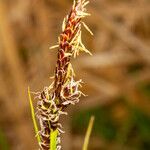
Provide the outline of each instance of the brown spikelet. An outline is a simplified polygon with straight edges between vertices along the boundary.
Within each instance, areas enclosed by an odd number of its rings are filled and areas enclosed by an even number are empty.
[[[71,63],[70,64],[71,57],[76,57],[79,53],[80,51],[84,51],[90,54],[91,54],[85,47],[82,42],[81,37],[81,25],[83,24],[86,29],[91,33],[92,33],[85,23],[82,22],[82,18],[83,18],[90,15],[86,12],[85,6],[90,2],[83,0],[79,0],[75,1],[75,0],[74,1],[71,11],[68,16],[64,19],[62,27],[62,32],[59,37],[58,40],[58,45],[55,45],[49,49],[58,48],[58,55],[56,67],[54,75],[54,80],[52,84],[48,87],[45,87],[43,91],[37,95],[38,99],[37,108],[37,116],[39,120],[40,128],[39,134],[40,134],[41,139],[40,148],[43,150],[49,150],[50,148],[50,134],[51,130],[58,130],[57,146],[57,150],[61,149],[60,142],[60,134],[63,133],[61,124],[59,122],[60,115],[65,114],[67,114],[64,110],[68,105],[77,103],[82,93],[79,89],[79,87],[81,84],[81,80],[77,81],[74,80],[74,76],[75,76]]]

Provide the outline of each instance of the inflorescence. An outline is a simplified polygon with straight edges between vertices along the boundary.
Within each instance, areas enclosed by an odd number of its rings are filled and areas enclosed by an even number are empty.
[[[92,35],[92,33],[85,23],[81,20],[85,17],[90,15],[90,14],[86,12],[86,8],[85,7],[89,2],[90,1],[80,0],[74,0],[74,2],[70,13],[64,19],[62,26],[62,32],[58,38],[58,45],[53,46],[49,49],[58,48],[58,55],[57,62],[52,84],[48,87],[45,87],[43,91],[38,93],[37,98],[38,96],[37,111],[37,117],[39,121],[40,129],[39,133],[41,140],[40,144],[40,148],[43,150],[49,150],[50,148],[50,135],[51,131],[58,130],[57,145],[57,150],[61,150],[60,139],[60,134],[63,133],[62,126],[59,122],[60,115],[67,115],[67,111],[66,113],[65,110],[70,104],[75,104],[80,101],[79,100],[79,99],[82,94],[84,95],[79,89],[80,85],[81,87],[82,80],[75,81],[75,75],[70,61],[72,57],[76,57],[79,53],[81,51],[91,54],[85,47],[82,42],[81,37],[81,28],[82,24]]]

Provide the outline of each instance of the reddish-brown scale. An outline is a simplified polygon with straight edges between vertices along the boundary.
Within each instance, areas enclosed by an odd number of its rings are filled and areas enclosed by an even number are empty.
[[[62,49],[60,49],[60,50],[59,54],[60,52],[59,59],[62,60],[63,59],[65,55],[64,54],[64,50]]]
[[[63,42],[67,41],[68,36],[65,34],[63,34],[62,42],[63,40]]]
[[[65,34],[70,38],[72,34],[71,30],[69,29],[71,28],[67,28],[64,32],[64,34]]]
[[[45,150],[49,150],[49,146],[47,146],[43,144],[41,144],[42,149]]]
[[[45,137],[45,136],[41,134],[41,136],[44,142],[45,140],[46,144],[49,140],[49,137]]]

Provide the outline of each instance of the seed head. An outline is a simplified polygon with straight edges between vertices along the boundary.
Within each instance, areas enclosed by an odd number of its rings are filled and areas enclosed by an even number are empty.
[[[85,6],[89,3],[89,1],[81,0],[74,0],[74,2],[71,10],[69,14],[64,18],[62,26],[62,32],[58,38],[58,44],[54,46],[53,46],[49,49],[58,48],[58,53],[56,67],[54,75],[54,80],[50,86],[49,87],[45,87],[43,91],[42,92],[38,94],[37,112],[37,116],[39,120],[40,128],[39,135],[40,133],[41,139],[41,143],[39,143],[42,150],[49,150],[50,148],[50,132],[53,130],[58,130],[57,150],[61,149],[60,142],[60,134],[63,133],[61,124],[59,122],[60,115],[64,114],[68,114],[64,111],[68,106],[68,105],[73,104],[73,105],[80,101],[79,100],[79,99],[82,94],[82,93],[79,89],[80,85],[81,87],[82,80],[75,81],[75,74],[72,66],[70,61],[73,56],[74,58],[78,55],[80,51],[84,51],[87,53],[91,54],[85,47],[82,42],[81,37],[81,30],[82,24],[92,35],[92,32],[82,20],[85,17],[90,15],[90,14],[86,12]]]

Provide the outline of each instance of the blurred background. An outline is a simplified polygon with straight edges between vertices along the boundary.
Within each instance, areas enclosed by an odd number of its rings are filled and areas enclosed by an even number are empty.
[[[93,57],[86,54],[82,54],[75,60],[71,60],[75,69],[77,79],[83,79],[84,82],[82,90],[89,97],[82,97],[80,103],[75,106],[72,106],[68,109],[69,115],[62,118],[62,123],[66,132],[63,136],[62,144],[64,150],[77,150],[81,149],[89,119],[91,115],[95,115],[95,122],[89,146],[89,150],[150,150],[150,0],[91,0],[88,10],[92,16],[85,19],[86,24],[90,27],[94,34],[93,38],[84,28],[83,31],[83,41],[88,49],[93,53]],[[49,47],[56,44],[58,35],[61,31],[61,27],[63,19],[69,11],[72,4],[72,0],[6,0],[4,1],[0,0],[0,150],[34,150],[38,149],[32,122],[27,94],[27,88],[29,85],[32,91],[41,91],[44,86],[48,86],[51,82],[50,76],[52,76],[55,68],[57,50],[49,50]],[[36,107],[36,99],[34,103]]]

